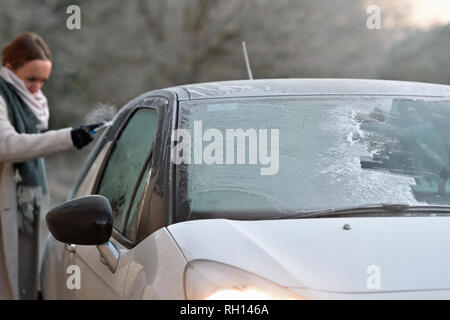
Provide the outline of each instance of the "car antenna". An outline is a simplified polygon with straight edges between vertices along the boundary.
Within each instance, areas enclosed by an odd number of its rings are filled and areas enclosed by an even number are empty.
[[[246,44],[244,40],[242,43],[242,44],[244,56],[247,69],[248,75],[250,80],[253,80],[253,77],[251,69],[248,55],[246,47]]]

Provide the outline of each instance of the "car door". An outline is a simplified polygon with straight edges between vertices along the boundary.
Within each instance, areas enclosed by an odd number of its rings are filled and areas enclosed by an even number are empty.
[[[110,145],[106,144],[101,152],[107,153],[106,159],[101,166],[95,160],[89,171],[98,172],[95,185],[88,173],[75,195],[80,196],[92,187],[93,193],[105,196],[110,202],[113,211],[114,231],[115,236],[111,238],[105,250],[115,255],[117,266],[113,269],[100,254],[98,246],[66,245],[65,267],[78,268],[80,275],[80,289],[74,289],[67,286],[63,287],[62,298],[69,299],[118,299],[123,298],[124,284],[133,252],[127,248],[126,242],[120,240],[125,237],[128,212],[136,210],[135,199],[142,190],[143,181],[148,181],[151,175],[151,163],[152,147],[158,131],[158,106],[139,106],[131,113],[118,133],[116,138]]]

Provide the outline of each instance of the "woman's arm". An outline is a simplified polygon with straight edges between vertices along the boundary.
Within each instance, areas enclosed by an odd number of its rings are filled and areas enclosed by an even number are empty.
[[[34,134],[18,134],[8,118],[8,114],[6,104],[3,98],[0,95],[0,162],[22,162],[35,159],[68,149],[73,146],[71,135],[72,128],[68,128],[57,130],[51,130],[44,133]]]

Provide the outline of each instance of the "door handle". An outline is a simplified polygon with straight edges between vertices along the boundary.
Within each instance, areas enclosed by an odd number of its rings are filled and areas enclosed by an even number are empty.
[[[65,248],[68,252],[75,253],[76,251],[76,245],[74,244],[65,244]]]

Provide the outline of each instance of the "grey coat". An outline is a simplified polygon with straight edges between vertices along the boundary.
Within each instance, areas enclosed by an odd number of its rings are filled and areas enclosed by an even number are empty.
[[[46,156],[61,151],[65,150],[73,146],[70,134],[71,128],[48,131],[44,133],[34,134],[18,134],[8,119],[8,114],[5,102],[0,95],[0,299],[19,299],[19,275],[18,240],[17,215],[16,184],[14,177],[13,163],[26,161]]]

